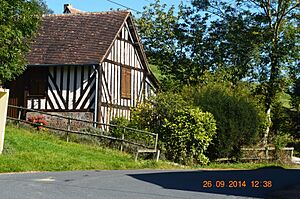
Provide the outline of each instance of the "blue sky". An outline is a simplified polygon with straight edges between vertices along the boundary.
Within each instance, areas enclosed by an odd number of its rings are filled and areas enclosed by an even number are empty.
[[[118,8],[125,9],[120,6],[114,4],[106,0],[46,0],[47,6],[55,12],[53,13],[59,14],[63,12],[63,5],[66,4],[72,4],[73,7],[78,9],[80,10],[92,12],[103,11],[109,11],[110,9],[111,8],[116,9]],[[150,4],[154,0],[111,0],[113,1],[124,5],[136,10],[141,11],[143,10],[143,6]],[[173,4],[178,5],[180,2],[180,0],[161,0],[162,3],[166,3],[167,5],[171,5]],[[134,11],[133,14],[137,14]]]

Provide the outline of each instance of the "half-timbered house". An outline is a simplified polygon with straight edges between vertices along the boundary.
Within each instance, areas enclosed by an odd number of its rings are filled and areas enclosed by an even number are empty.
[[[89,119],[103,123],[107,123],[114,117],[130,117],[130,107],[134,107],[155,93],[158,86],[158,82],[150,70],[130,11],[112,11],[110,12],[99,12],[93,13],[81,12],[62,14],[45,15],[38,33],[31,46],[31,50],[27,57],[29,63],[24,74],[8,85],[11,89],[10,104],[36,109],[48,112],[57,112],[73,117]]]

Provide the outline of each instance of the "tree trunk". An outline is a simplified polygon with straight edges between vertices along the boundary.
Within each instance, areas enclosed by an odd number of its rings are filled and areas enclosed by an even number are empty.
[[[264,147],[267,147],[268,143],[268,138],[269,134],[272,121],[271,120],[271,107],[269,104],[268,107],[266,109],[266,115],[268,124],[267,125],[266,129],[264,133],[263,143]]]
[[[271,64],[270,77],[269,82],[267,88],[267,92],[265,104],[265,111],[267,119],[267,126],[264,135],[263,141],[264,147],[267,147],[268,143],[268,139],[271,125],[272,125],[271,115],[271,111],[272,105],[275,99],[276,95],[279,91],[280,90],[279,77],[280,70],[279,69],[279,60],[278,33],[276,30],[274,33],[274,37],[272,40],[273,45],[272,48],[270,55]],[[269,27],[272,29],[272,26]]]

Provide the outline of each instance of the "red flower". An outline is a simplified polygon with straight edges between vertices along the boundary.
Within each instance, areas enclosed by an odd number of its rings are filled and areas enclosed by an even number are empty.
[[[44,116],[40,115],[38,116],[34,116],[28,117],[28,121],[34,124],[31,124],[36,127],[37,127],[37,130],[43,129],[42,128],[43,125],[47,125],[47,123]]]

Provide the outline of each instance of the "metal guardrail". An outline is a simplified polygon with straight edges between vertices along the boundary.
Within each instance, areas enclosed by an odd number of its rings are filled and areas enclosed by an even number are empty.
[[[74,134],[85,135],[90,136],[107,139],[121,142],[121,150],[123,150],[123,143],[126,143],[147,149],[154,150],[152,151],[157,151],[158,138],[158,134],[153,133],[128,127],[102,123],[91,121],[74,118],[60,115],[58,114],[49,113],[37,110],[31,109],[26,108],[12,105],[8,105],[9,108],[13,108],[18,110],[18,118],[11,117],[7,116],[7,120],[8,119],[29,124],[36,125],[36,123],[21,119],[22,113],[22,111],[33,112],[34,112],[49,116],[67,120],[67,129],[58,128],[53,126],[45,125],[43,125],[43,128],[45,128],[59,131],[67,133],[67,141],[69,141],[68,134],[69,133]],[[122,136],[122,138],[119,138],[101,134],[82,132],[84,131],[77,131],[71,130],[71,121],[76,121],[95,125],[100,126],[111,127],[120,128],[124,130],[124,133]],[[125,139],[125,138],[124,134],[127,131],[133,132],[137,134],[139,133],[148,135],[153,137],[154,141],[154,146],[149,146],[135,142]],[[109,128],[105,128],[106,130]]]

